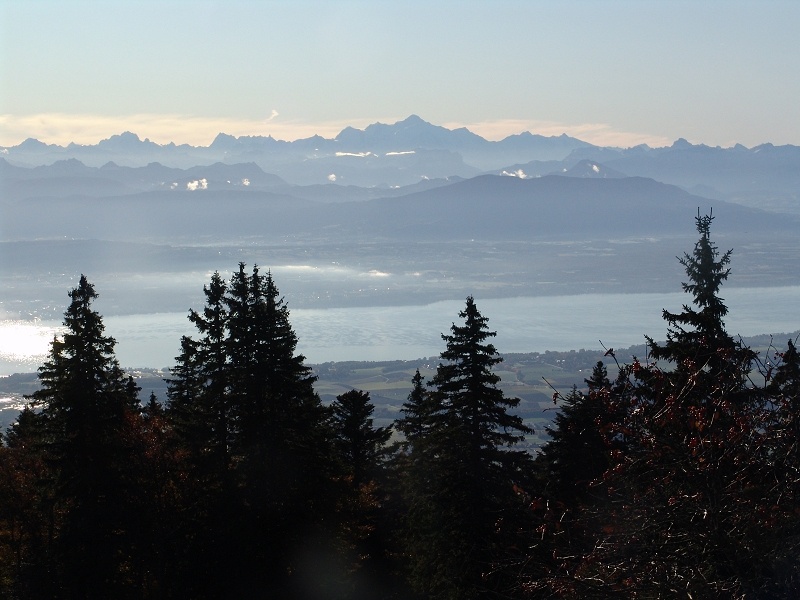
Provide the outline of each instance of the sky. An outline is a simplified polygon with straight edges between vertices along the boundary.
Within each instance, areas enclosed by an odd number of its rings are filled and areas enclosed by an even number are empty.
[[[332,138],[347,125],[362,128],[373,122],[393,123],[412,114],[447,128],[463,127],[492,140],[523,131],[545,135],[567,134],[595,144],[625,147],[643,143],[662,147],[681,137],[693,142],[728,147],[738,142],[750,147],[766,142],[800,145],[800,0],[560,0],[360,1],[156,0],[0,0],[0,146],[12,146],[31,136],[47,143],[94,143],[127,130],[154,141],[209,145],[219,131],[232,135],[265,135],[288,141],[317,134]]]

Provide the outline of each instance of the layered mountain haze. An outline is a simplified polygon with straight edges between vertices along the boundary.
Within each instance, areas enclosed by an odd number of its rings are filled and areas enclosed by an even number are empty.
[[[530,241],[541,239],[567,240],[583,238],[663,236],[685,233],[686,217],[709,200],[648,178],[629,177],[586,160],[560,175],[531,178],[484,175],[468,179],[426,180],[416,185],[390,190],[337,186],[291,186],[277,176],[266,174],[255,163],[231,165],[220,163],[183,170],[153,164],[135,169],[109,163],[99,168],[87,167],[73,159],[31,169],[13,167],[0,159],[3,169],[3,239],[82,238],[128,241],[224,240],[241,236],[277,239],[292,237],[323,239],[338,236],[344,240],[382,239],[401,241],[439,240]],[[747,231],[752,235],[774,235],[791,231],[798,221],[739,205],[718,201],[714,202],[728,232]]]
[[[702,144],[694,145],[680,138],[672,146],[661,148],[642,146],[627,149],[588,147],[575,150],[566,162],[576,162],[580,160],[597,161],[606,167],[627,175],[647,177],[680,186],[696,194],[711,198],[725,199],[764,209],[800,213],[800,147],[791,145],[777,146],[767,143],[749,149],[739,144],[730,148],[710,147]],[[535,163],[519,167],[535,169]]]
[[[452,130],[432,124],[414,115],[393,124],[376,123],[361,130],[348,126],[334,138],[312,137],[288,142],[268,136],[233,136],[220,133],[208,147],[170,144],[160,145],[126,131],[95,144],[59,146],[28,139],[16,146],[0,148],[0,154],[12,164],[24,167],[47,165],[74,158],[91,167],[101,167],[111,162],[124,167],[142,167],[157,163],[170,168],[190,169],[199,165],[252,163],[293,185],[323,185],[331,183],[346,186],[396,188],[430,179],[465,178],[487,173],[532,177],[558,173],[572,173],[585,159],[604,168],[606,174],[646,177],[680,186],[703,197],[729,200],[776,211],[800,213],[798,194],[800,187],[800,147],[764,144],[749,149],[741,145],[725,148],[690,143],[681,138],[669,147],[653,148],[643,145],[627,148],[599,147],[565,135],[547,137],[525,132],[491,142],[463,128]]]
[[[74,157],[46,165],[29,168],[17,167],[0,158],[0,173],[3,193],[9,198],[30,198],[80,196],[96,197],[107,196],[120,196],[155,190],[174,190],[221,189],[249,188],[254,189],[272,189],[287,186],[286,182],[274,175],[266,173],[254,163],[243,163],[231,165],[220,163],[186,169],[170,168],[155,162],[143,167],[121,166],[111,161],[100,167],[88,167]]]
[[[421,179],[454,176],[471,176],[515,162],[538,160],[562,160],[574,149],[590,145],[568,136],[545,137],[528,133],[510,136],[498,142],[489,141],[463,128],[454,130],[433,125],[413,115],[392,125],[377,123],[360,130],[348,126],[333,140],[315,136],[290,142],[277,140],[270,136],[231,136],[221,132],[208,147],[169,144],[159,145],[129,132],[113,136],[93,146],[71,144],[66,147],[45,144],[29,139],[18,145],[0,149],[6,158],[26,166],[50,163],[68,158],[75,158],[90,166],[101,166],[110,160],[126,166],[144,166],[154,161],[173,167],[188,168],[199,164],[255,162],[266,171],[282,176],[294,184],[326,183],[330,181],[353,185],[389,187],[416,183]]]
[[[81,272],[89,274],[108,300],[108,311],[118,314],[182,312],[197,303],[210,271],[229,272],[240,261],[290,274],[285,289],[294,307],[420,305],[478,294],[494,298],[571,294],[677,292],[681,268],[675,259],[693,240],[693,216],[714,208],[716,237],[722,247],[735,249],[734,287],[798,286],[800,147],[712,148],[680,140],[668,148],[600,148],[568,136],[544,137],[525,132],[493,143],[465,129],[448,130],[413,116],[393,124],[372,124],[363,130],[347,127],[333,140],[318,136],[289,142],[267,137],[218,135],[210,146],[160,145],[126,132],[91,146],[54,146],[31,140],[0,150],[0,274],[5,284],[0,310],[11,317],[58,318],[64,292]]]

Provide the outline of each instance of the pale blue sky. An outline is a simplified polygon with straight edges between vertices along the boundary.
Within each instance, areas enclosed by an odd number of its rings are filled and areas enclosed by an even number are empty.
[[[627,146],[642,142],[664,146],[679,137],[712,145],[800,144],[800,0],[702,1],[603,0],[520,1],[256,1],[0,0],[0,145],[13,145],[30,136],[52,143],[91,143],[128,129],[156,141],[207,145],[218,132],[292,139],[318,133],[330,138],[348,124],[361,127],[376,121],[393,122],[414,113],[435,124],[466,127],[492,140],[525,130],[546,135],[565,133],[599,144]]]

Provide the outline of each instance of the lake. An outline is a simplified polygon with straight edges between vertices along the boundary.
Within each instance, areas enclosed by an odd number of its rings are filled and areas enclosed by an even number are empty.
[[[494,344],[500,353],[601,348],[600,339],[606,347],[626,347],[643,342],[645,333],[657,339],[665,338],[666,324],[661,318],[662,308],[678,313],[690,297],[683,293],[637,294],[589,294],[560,296],[501,298],[475,298],[478,308],[489,320],[489,328],[497,332]],[[311,364],[331,361],[412,359],[437,355],[445,348],[440,334],[448,332],[452,322],[461,323],[457,313],[464,308],[464,301],[442,301],[423,305],[311,309],[290,309],[290,319],[299,339],[298,349]],[[146,367],[159,368],[173,365],[181,335],[194,335],[195,331],[183,312],[162,313],[109,316],[104,318],[107,333],[117,338],[117,359],[126,368]],[[763,288],[726,288],[722,294],[730,311],[726,321],[728,332],[745,336],[767,333],[791,332],[800,328],[800,286]],[[61,322],[43,321],[0,320],[0,375],[35,370],[42,361]],[[777,339],[778,347],[785,345],[786,340]]]

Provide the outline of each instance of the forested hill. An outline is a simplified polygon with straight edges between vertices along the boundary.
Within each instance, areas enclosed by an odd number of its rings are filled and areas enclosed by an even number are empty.
[[[529,179],[486,175],[397,198],[378,199],[370,202],[327,207],[325,222],[340,221],[343,229],[358,228],[364,233],[371,231],[396,239],[470,239],[491,240],[574,239],[580,236],[592,238],[598,235],[627,237],[684,234],[686,215],[696,212],[698,206],[708,205],[711,201],[688,193],[677,187],[638,177],[605,179],[564,177],[555,175]],[[787,231],[800,221],[720,201],[714,201],[714,205],[723,213],[726,231],[771,232]]]
[[[95,197],[85,194],[62,197],[4,196],[1,201],[4,217],[0,232],[3,240],[57,238],[102,239],[120,241],[172,241],[177,239],[210,240],[247,236],[322,240],[332,237],[355,242],[369,239],[459,241],[472,239],[494,241],[659,236],[685,233],[686,215],[713,204],[721,229],[727,232],[746,232],[751,237],[779,235],[796,231],[799,225],[797,217],[773,214],[735,204],[693,196],[679,188],[639,177],[606,179],[553,176],[527,179],[486,175],[402,196],[353,202],[321,203],[292,196],[291,191],[271,192],[264,189],[211,189],[156,191],[125,195]]]

